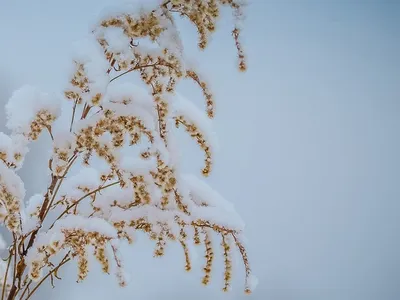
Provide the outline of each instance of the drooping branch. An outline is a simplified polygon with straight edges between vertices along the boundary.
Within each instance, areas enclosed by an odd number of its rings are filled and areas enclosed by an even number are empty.
[[[105,247],[110,243],[118,270],[117,277],[122,286],[126,285],[122,261],[119,256],[117,239],[126,239],[132,243],[134,231],[144,231],[156,244],[154,256],[162,256],[167,242],[179,242],[183,248],[187,272],[192,268],[189,243],[204,244],[206,256],[204,283],[209,283],[214,263],[214,244],[211,240],[212,232],[220,235],[225,267],[223,291],[227,291],[230,284],[230,254],[235,244],[244,262],[246,279],[245,291],[250,292],[252,276],[246,250],[240,240],[243,228],[241,220],[227,202],[205,183],[188,178],[179,167],[179,144],[175,140],[172,119],[176,125],[183,125],[205,153],[205,165],[201,175],[209,176],[216,144],[209,120],[215,116],[214,98],[206,82],[194,67],[188,64],[175,18],[180,17],[188,19],[196,28],[199,34],[199,48],[206,49],[210,35],[216,30],[216,21],[223,6],[231,7],[237,22],[232,33],[238,53],[240,71],[246,69],[244,52],[240,43],[242,1],[230,0],[166,0],[152,10],[122,11],[101,18],[92,36],[82,42],[73,61],[75,70],[64,92],[65,99],[73,101],[71,115],[63,116],[60,98],[39,91],[32,87],[24,87],[14,94],[7,107],[8,125],[13,137],[0,136],[0,194],[5,203],[0,202],[0,217],[14,236],[3,282],[2,299],[14,300],[21,291],[21,298],[29,299],[47,279],[52,282],[59,268],[75,257],[78,264],[78,280],[84,280],[89,270],[87,256],[91,253],[101,263],[103,272],[108,273],[109,265]],[[45,194],[31,197],[25,207],[23,184],[13,170],[21,167],[28,143],[37,140],[44,129],[50,134],[53,150],[48,163],[51,177]],[[201,88],[205,101],[206,113],[190,105],[176,94],[176,86],[184,79],[190,79]],[[136,71],[147,90],[142,90],[131,84],[121,84],[117,79]],[[50,259],[62,250],[68,250],[69,254],[55,268]],[[44,228],[45,220],[58,208],[63,208],[48,229]],[[61,129],[52,123],[67,118],[69,122]],[[49,272],[42,277],[41,270],[50,266]],[[95,246],[93,253],[88,252],[87,246]],[[81,169],[74,175],[73,166]],[[153,44],[148,48],[144,39]],[[39,282],[31,289],[33,281]],[[83,202],[90,197],[90,203]],[[83,165],[76,164],[81,160]]]

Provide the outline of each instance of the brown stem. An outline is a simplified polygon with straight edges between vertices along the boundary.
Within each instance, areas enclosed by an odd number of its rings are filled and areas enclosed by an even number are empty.
[[[67,207],[53,223],[50,227],[49,229],[53,228],[56,222],[60,219],[66,214],[67,214],[70,209],[76,206],[83,200],[89,196],[98,192],[102,190],[120,183],[120,181],[117,181],[110,184],[103,186],[100,187],[88,193],[80,198],[72,204]]]
[[[52,133],[51,126],[46,126],[47,129],[49,133],[52,140],[54,140],[54,137]]]
[[[41,223],[42,223],[50,209],[50,207],[55,198],[65,176],[77,158],[77,154],[75,154],[70,160],[67,168],[59,182],[59,177],[52,175],[52,181],[45,196],[45,198],[39,213],[39,219]],[[26,264],[22,261],[21,265],[18,269],[14,267],[14,273],[13,284],[9,294],[7,300],[13,300],[15,297],[18,291],[15,281],[18,279],[20,283],[23,274],[26,268]],[[27,247],[22,251],[22,256],[26,256],[28,250],[32,247],[37,234],[40,228],[40,227],[33,231],[30,237]]]
[[[72,129],[75,117],[76,110],[78,99],[76,99],[74,103],[72,115],[70,126],[70,132],[72,132]]]
[[[81,119],[85,119],[88,114],[90,111],[92,107],[90,105],[86,104],[85,104],[81,117]]]
[[[4,300],[5,292],[7,284],[8,273],[12,258],[13,254],[12,253],[10,249],[8,261],[5,274],[4,276],[3,285],[2,294],[2,298],[0,299]]]
[[[16,295],[17,289],[16,285],[13,285],[7,298],[7,300],[13,300]]]
[[[30,298],[40,286],[46,279],[54,273],[58,271],[58,269],[66,263],[72,259],[70,258],[68,258],[69,253],[67,253],[58,266],[51,270],[47,275],[43,277],[31,292],[29,293],[25,299],[26,300]]]
[[[32,282],[32,280],[30,280],[27,284],[23,292],[20,297],[21,300],[23,299],[23,297],[26,293],[27,292],[29,291],[29,287]]]
[[[113,58],[113,54],[112,53],[110,60],[108,61],[111,61],[110,66],[111,67],[107,70],[107,74],[110,74],[111,70],[113,69],[114,65],[116,62],[117,61]]]
[[[75,153],[72,158],[72,160],[70,160],[68,165],[61,178],[52,196],[52,198],[44,215],[43,219],[45,218],[50,210],[53,203],[62,184],[67,174],[78,156]]]
[[[52,181],[49,188],[48,187],[48,191],[46,194],[43,204],[39,213],[39,218],[40,222],[42,222],[44,218],[50,199],[50,195],[52,194],[55,187],[58,181],[58,177],[53,175]],[[29,248],[32,247],[34,241],[39,230],[39,228],[34,231],[33,232],[28,243],[27,247],[24,252],[24,255],[26,255]]]
[[[136,70],[149,67],[153,67],[161,63],[157,61],[157,62],[152,64],[146,65],[137,65],[126,71],[116,76],[110,80],[110,83],[115,80],[122,76],[135,70]]]
[[[53,175],[51,183],[45,196],[45,198],[43,204],[39,213],[39,219],[42,224],[44,217],[44,216],[50,200],[50,195],[52,194],[55,187],[58,181],[58,177]],[[30,239],[26,248],[24,252],[23,251],[23,256],[25,256],[30,248],[31,248],[33,244],[40,227],[38,228],[32,232]],[[26,265],[23,261],[22,264],[18,269],[14,279],[21,281],[21,279],[26,267]],[[9,294],[7,298],[7,300],[13,300],[15,297],[17,293],[17,287],[15,284],[15,280],[14,281],[12,287]]]
[[[15,234],[16,233],[13,233],[14,247],[13,245],[14,253],[13,270],[13,280],[12,285],[14,286],[16,284],[16,280],[17,264],[17,238]]]

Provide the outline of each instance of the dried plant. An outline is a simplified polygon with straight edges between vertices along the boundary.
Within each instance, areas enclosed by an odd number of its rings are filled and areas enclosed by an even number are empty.
[[[205,258],[203,284],[210,282],[214,258],[213,235],[219,235],[225,266],[223,291],[229,290],[232,270],[231,252],[236,248],[241,255],[245,269],[245,292],[250,293],[256,281],[252,274],[244,245],[241,239],[243,224],[232,205],[196,176],[183,174],[179,168],[179,148],[176,144],[173,127],[184,127],[206,154],[202,176],[210,175],[216,142],[209,123],[214,114],[214,98],[206,83],[194,68],[189,68],[185,60],[182,44],[175,22],[177,16],[186,18],[198,29],[200,49],[206,48],[209,36],[213,32],[222,7],[226,6],[232,9],[237,23],[232,33],[238,53],[239,70],[244,71],[246,67],[243,51],[239,40],[243,3],[236,0],[159,0],[150,8],[139,6],[126,6],[108,13],[101,18],[88,38],[78,44],[69,83],[60,96],[42,92],[31,86],[25,86],[14,92],[6,107],[10,135],[0,133],[0,217],[13,239],[9,247],[1,240],[1,247],[8,251],[8,255],[1,263],[1,299],[29,299],[44,281],[59,279],[58,270],[69,261],[76,261],[78,282],[84,280],[89,271],[88,256],[93,255],[101,265],[105,273],[115,273],[121,287],[127,284],[119,249],[121,241],[135,242],[135,232],[142,232],[155,242],[154,256],[162,256],[168,242],[176,241],[182,246],[188,272],[191,268],[190,243],[204,246]],[[25,200],[24,184],[16,172],[22,165],[30,143],[37,140],[44,130],[51,138],[47,190]],[[195,105],[175,93],[176,84],[183,79],[190,79],[202,89],[206,104],[206,113],[201,112]],[[143,88],[116,80],[129,72],[136,72],[144,83]]]

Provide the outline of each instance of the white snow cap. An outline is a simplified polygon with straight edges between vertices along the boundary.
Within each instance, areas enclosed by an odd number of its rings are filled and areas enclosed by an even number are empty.
[[[177,93],[173,100],[173,111],[174,116],[184,116],[187,121],[194,123],[204,136],[209,145],[214,153],[218,151],[219,147],[218,139],[216,133],[213,128],[212,120],[208,118],[204,111],[199,109],[194,103],[181,95]]]
[[[19,134],[10,136],[0,131],[0,152],[6,154],[5,162],[10,163],[14,163],[18,170],[22,165],[23,159],[27,153],[30,149],[27,147],[28,141],[25,137]],[[19,153],[22,157],[22,159],[17,161],[14,154]]]
[[[227,200],[204,181],[193,175],[186,174],[182,176],[182,178],[190,193],[192,200],[199,206],[192,209],[192,216],[196,218],[209,220],[217,224],[230,227],[236,230],[240,231],[244,230],[245,224],[235,209],[233,204]],[[208,205],[206,207],[202,206],[204,204]]]
[[[39,111],[43,110],[47,111],[56,117],[58,117],[61,112],[61,99],[55,95],[42,92],[35,87],[30,85],[25,85],[14,92],[5,107],[7,118],[6,126],[15,133],[28,133],[30,130],[30,126],[36,115]]]
[[[25,191],[24,184],[21,178],[12,170],[8,168],[7,167],[4,163],[0,161],[0,185],[5,187],[9,193],[10,193],[16,198],[20,201],[22,201],[25,195]]]
[[[89,35],[84,38],[74,42],[72,49],[72,59],[75,63],[84,64],[84,70],[89,80],[88,86],[90,90],[88,93],[82,94],[83,100],[90,103],[91,99],[98,93],[103,94],[105,93],[110,79],[107,71],[109,67],[109,63],[106,58],[101,47],[93,35]],[[70,77],[75,73],[76,64],[71,64]],[[67,87],[79,92],[77,87],[71,85]]]
[[[35,194],[29,198],[28,203],[27,201],[26,212],[29,216],[30,215],[35,213],[37,209],[41,207],[43,203],[44,199],[44,198],[43,194],[37,193],[39,194]]]
[[[247,279],[246,281],[246,285],[247,287],[250,291],[254,291],[256,288],[259,282],[259,280],[255,275],[251,274],[250,274]]]
[[[108,50],[115,53],[123,53],[130,49],[129,47],[130,43],[130,40],[128,36],[124,34],[124,32],[122,28],[116,27],[110,27],[105,30],[104,31],[104,37],[107,41],[108,45]]]
[[[127,2],[122,4],[109,6],[104,9],[102,9],[97,20],[101,20],[100,21],[129,14],[135,16],[139,16],[143,13],[148,13],[150,12],[162,4],[163,0],[148,0],[144,1]]]
[[[115,228],[109,223],[105,220],[101,218],[91,217],[89,218],[77,215],[69,215],[64,218],[57,221],[55,224],[54,230],[69,229],[81,229],[87,232],[98,232],[101,234],[111,238],[117,238],[117,232]]]
[[[130,100],[133,104],[138,105],[144,108],[150,112],[154,110],[153,114],[155,114],[155,108],[153,99],[148,91],[144,88],[138,85],[128,82],[120,82],[122,83],[113,82],[108,88],[107,93],[105,97],[108,102],[120,103],[124,100]]]
[[[13,151],[13,145],[11,138],[6,134],[2,132],[0,132],[0,152],[3,152],[7,154],[7,158]]]

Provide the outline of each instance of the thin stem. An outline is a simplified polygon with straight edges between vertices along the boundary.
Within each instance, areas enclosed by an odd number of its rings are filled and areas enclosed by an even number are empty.
[[[90,111],[92,107],[93,106],[91,106],[86,103],[85,104],[84,109],[83,109],[81,117],[81,120],[86,118],[86,117]]]
[[[50,210],[53,203],[62,184],[65,178],[65,177],[76,160],[78,156],[75,153],[72,158],[72,160],[70,160],[68,165],[62,176],[62,177],[58,183],[58,184],[52,196],[52,198],[44,215],[43,219],[45,219],[47,215]]]
[[[17,262],[17,239],[15,234],[13,232],[14,248],[14,254],[13,271],[13,281],[12,285],[15,286],[16,282]]]
[[[110,83],[115,80],[122,76],[135,70],[136,70],[136,68],[132,68],[116,76],[110,80]]]
[[[137,65],[126,71],[116,76],[110,80],[110,83],[115,80],[128,73],[132,72],[132,71],[140,69],[149,67],[153,67],[160,64],[161,63],[157,61],[157,62],[152,64],[146,65]]]
[[[70,132],[72,132],[72,129],[75,117],[76,110],[78,99],[76,99],[74,103],[72,115],[70,126]]]
[[[47,275],[43,277],[31,292],[29,293],[25,299],[26,300],[30,298],[40,286],[46,279],[54,273],[58,271],[58,269],[66,263],[72,259],[70,258],[68,258],[69,253],[67,253],[58,266],[51,270]]]
[[[52,176],[52,180],[50,185],[48,188],[46,195],[39,213],[39,217],[40,223],[42,223],[44,219],[44,215],[48,206],[50,200],[50,196],[53,192],[56,185],[58,181],[58,177],[53,175]],[[27,265],[21,259],[22,265],[18,268],[17,272],[14,277],[15,277],[10,292],[7,298],[9,300],[13,300],[18,292],[17,288],[15,284],[15,278],[17,278],[20,282]],[[22,256],[25,256],[30,248],[33,246],[36,236],[39,231],[41,226],[38,227],[38,228],[33,231],[31,235],[27,246],[25,250],[23,251]]]
[[[32,282],[32,280],[30,280],[25,287],[25,288],[23,292],[20,297],[20,299],[23,299],[23,296],[27,293],[25,292],[29,291],[29,287]]]
[[[121,262],[117,254],[117,250],[115,246],[114,245],[110,246],[112,247],[114,259],[118,267],[118,268],[122,268]]]
[[[240,254],[241,254],[244,266],[245,267],[246,279],[251,275],[251,270],[249,262],[245,248],[242,243],[239,239],[237,235],[239,233],[234,230],[225,228],[224,226],[220,226],[211,224],[207,222],[199,221],[193,221],[191,224],[192,226],[204,228],[204,227],[212,229],[217,232],[222,233],[230,234],[233,238],[237,247],[238,247]],[[190,224],[184,223],[188,226]]]
[[[49,133],[52,140],[54,140],[54,137],[52,133],[51,128],[50,126],[46,126],[47,129]]]
[[[8,273],[12,258],[13,255],[10,249],[8,261],[5,274],[4,277],[3,284],[2,295],[1,299],[4,300],[5,292],[7,283]]]
[[[67,207],[61,214],[53,223],[50,227],[49,229],[53,228],[56,222],[60,219],[66,214],[67,214],[70,209],[76,206],[83,200],[89,196],[98,192],[102,190],[120,183],[120,181],[115,181],[117,182],[114,182],[104,186],[102,186],[88,193],[80,198],[72,204]]]
[[[159,105],[157,102],[156,108],[157,110],[158,120],[157,120],[159,132],[161,138],[165,138],[163,136],[162,128],[160,120],[161,120]],[[152,81],[151,83],[150,81],[150,84],[153,90],[153,93],[155,93],[155,88]]]
[[[44,215],[48,206],[50,199],[49,200],[49,195],[52,194],[55,187],[58,181],[58,177],[57,177],[53,175],[53,178],[51,183],[46,194],[45,198],[40,211],[39,214],[39,219],[41,223],[42,223],[44,219]],[[29,248],[32,247],[33,244],[37,234],[39,230],[39,228],[38,228],[34,231],[33,231],[29,240],[27,247],[24,252],[24,255],[26,255]]]

